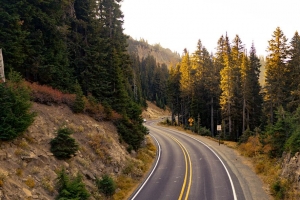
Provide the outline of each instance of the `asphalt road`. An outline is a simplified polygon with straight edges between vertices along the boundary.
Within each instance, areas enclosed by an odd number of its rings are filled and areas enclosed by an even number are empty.
[[[241,170],[236,168],[231,162],[237,162],[237,160],[231,160],[221,152],[223,147],[219,147],[207,144],[197,137],[164,127],[156,126],[154,122],[147,122],[147,126],[158,147],[158,158],[150,175],[140,187],[132,196],[131,199],[144,200],[192,199],[211,200],[218,200],[222,199],[226,200],[261,199],[268,199],[268,196],[262,191],[255,191],[261,184],[253,187],[246,184],[249,184],[245,177],[237,177],[242,175]],[[248,173],[247,168],[246,173]]]

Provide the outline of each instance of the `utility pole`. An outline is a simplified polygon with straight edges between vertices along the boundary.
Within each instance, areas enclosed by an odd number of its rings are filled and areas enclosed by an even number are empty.
[[[4,65],[4,63],[2,53],[2,49],[0,49],[0,80],[2,80],[2,82],[5,82]]]

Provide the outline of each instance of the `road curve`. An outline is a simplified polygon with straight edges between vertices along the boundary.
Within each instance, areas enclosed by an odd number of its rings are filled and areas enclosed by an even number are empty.
[[[148,122],[146,126],[149,128],[151,136],[157,140],[158,148],[162,148],[159,151],[159,158],[150,175],[142,185],[132,197],[131,199],[151,200],[186,199],[216,200],[223,199],[234,200],[238,199],[241,200],[245,199],[243,192],[238,180],[217,154],[210,148],[202,142],[185,134],[180,133],[171,129],[163,128],[165,127],[156,126],[154,122]]]

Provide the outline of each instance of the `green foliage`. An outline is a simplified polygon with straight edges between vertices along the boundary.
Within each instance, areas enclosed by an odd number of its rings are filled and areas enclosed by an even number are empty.
[[[200,127],[198,130],[198,134],[202,135],[203,136],[210,136],[211,134],[210,130],[208,130],[208,129],[204,127]]]
[[[67,159],[69,158],[77,152],[79,147],[74,138],[70,137],[70,136],[73,132],[71,129],[67,128],[60,128],[57,132],[57,136],[53,139],[52,139],[50,143],[51,145],[51,151],[57,159]]]
[[[105,174],[106,175],[103,175],[101,180],[100,181],[97,177],[96,182],[96,184],[98,188],[99,191],[105,194],[105,196],[111,196],[115,193],[116,187],[116,185],[114,181],[109,175]]]
[[[84,184],[82,180],[82,176],[79,174],[78,173],[76,177],[71,177],[71,178],[67,175],[64,168],[58,173],[58,179],[57,177],[58,183],[58,191],[59,193],[57,197],[55,198],[58,200],[84,200],[88,199],[90,195],[86,189]]]
[[[137,150],[140,147],[141,143],[144,139],[144,136],[148,133],[147,130],[141,123],[137,122],[130,121],[128,118],[124,118],[122,119],[117,121],[116,124],[118,131],[119,134],[121,138],[121,140],[125,141],[129,146],[129,147],[135,149],[133,150]]]
[[[75,89],[76,97],[72,108],[73,112],[78,113],[79,113],[83,112],[85,107],[85,103],[83,93],[81,88],[77,81],[76,82],[76,83],[74,87]]]
[[[246,143],[247,142],[249,137],[254,135],[255,134],[251,131],[249,130],[251,129],[246,129],[243,133],[239,139],[239,143]]]
[[[293,132],[290,138],[286,141],[285,146],[285,150],[289,151],[293,155],[297,152],[299,152],[300,150],[300,126],[297,130],[293,131]]]
[[[30,111],[31,104],[29,95],[30,93],[29,89],[25,86],[21,76],[18,72],[11,71],[9,75],[9,79],[8,83],[0,83],[0,105],[1,109],[0,116],[0,140],[10,140],[15,138],[21,134],[33,123],[35,114]]]
[[[106,120],[110,120],[112,116],[112,111],[113,111],[110,105],[105,101],[102,103],[103,108],[104,106],[104,111]]]
[[[271,187],[271,191],[276,200],[280,200],[285,199],[287,189],[288,185],[283,181],[279,179],[277,180],[273,183],[272,183]]]

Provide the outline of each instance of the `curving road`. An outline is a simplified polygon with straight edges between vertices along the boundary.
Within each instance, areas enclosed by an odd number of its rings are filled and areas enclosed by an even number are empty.
[[[131,199],[142,200],[167,200],[186,199],[217,200],[234,200],[253,199],[251,198],[246,198],[239,180],[228,166],[212,148],[193,136],[188,134],[183,134],[182,132],[155,125],[157,122],[147,122],[147,127],[150,131],[150,133],[156,142],[158,149],[158,153],[157,160],[149,176],[136,192],[132,195]]]

